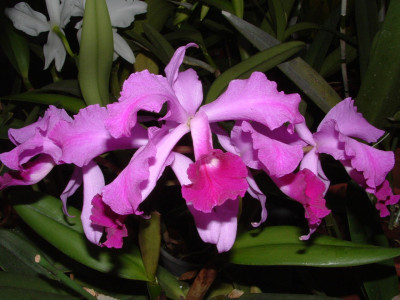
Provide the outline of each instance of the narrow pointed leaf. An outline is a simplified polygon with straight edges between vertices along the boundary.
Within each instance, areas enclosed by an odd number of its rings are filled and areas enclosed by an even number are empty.
[[[323,79],[321,75],[308,65],[303,59],[297,57],[287,62],[282,63],[277,67],[304,92],[322,111],[326,113],[341,100],[340,98],[330,85]],[[276,45],[280,43],[268,34],[257,27],[227,12],[223,12],[223,14],[233,26],[249,40],[255,47],[261,51]]]
[[[143,219],[140,224],[138,237],[139,239],[139,244],[143,261],[148,277],[152,280],[154,280],[156,274],[160,252],[161,242],[160,219],[160,214],[156,212],[153,212],[150,219]]]
[[[78,298],[68,294],[57,281],[51,280],[46,280],[38,277],[26,275],[10,273],[8,272],[0,272],[0,299],[37,299],[50,300],[54,299],[69,300],[77,300]]]
[[[51,244],[65,254],[69,256],[73,259],[93,269],[106,273],[111,273],[124,278],[148,281],[139,250],[133,243],[123,249],[108,249],[99,247],[88,242],[85,237],[80,219],[80,211],[72,207],[68,209],[70,214],[77,217],[73,218],[68,218],[63,214],[61,201],[51,196],[35,192],[27,191],[15,191],[10,194],[10,201],[17,212],[20,216],[30,227]]]
[[[296,42],[289,42],[277,45],[260,52],[245,60],[226,71],[217,78],[209,89],[206,99],[206,104],[216,99],[224,90],[228,85],[231,80],[239,78],[248,78],[252,72],[257,71],[264,72],[274,67],[292,56],[298,52],[304,47],[304,43],[295,41]]]
[[[29,48],[27,43],[25,39],[18,33],[14,29],[3,17],[0,21],[0,26],[2,33],[0,36],[0,44],[1,48],[13,66],[15,70],[19,73],[25,83],[29,83],[28,76],[30,60]]]
[[[394,112],[400,110],[400,95],[398,92],[398,88],[400,81],[400,42],[400,17],[400,1],[391,1],[381,30],[376,34],[370,54],[370,60],[357,97],[357,106],[359,110],[369,122],[378,127],[383,128],[386,124],[386,117],[392,117]]]
[[[105,104],[109,103],[109,79],[113,57],[113,36],[110,18],[105,0],[87,0],[85,6],[80,47],[79,60],[79,69],[78,78],[83,97],[88,105],[93,104]]]
[[[357,32],[358,45],[360,69],[360,73],[362,78],[363,78],[367,69],[369,61],[370,51],[373,39],[378,30],[378,11],[377,4],[375,0],[357,0],[354,2],[355,16],[355,20]]]
[[[322,235],[314,234],[309,241],[302,241],[298,238],[304,233],[300,228],[289,226],[274,226],[264,228],[262,231],[256,230],[243,234],[238,237],[232,249],[228,254],[228,261],[235,264],[250,265],[290,265],[303,266],[326,267],[341,267],[363,265],[377,262],[392,258],[400,255],[400,249],[379,247],[375,246],[358,244]]]
[[[154,48],[155,52],[152,54],[155,54],[165,65],[168,64],[174,52],[174,49],[168,41],[154,28],[150,25],[145,23],[143,23],[143,29],[145,34],[152,44]]]
[[[85,103],[80,99],[75,97],[58,94],[41,93],[33,92],[27,92],[21,94],[5,96],[0,98],[0,100],[16,101],[27,102],[42,104],[49,105],[53,105],[64,108],[69,111],[77,114],[80,109],[85,107]]]
[[[281,0],[268,0],[268,4],[269,10],[270,13],[275,26],[276,35],[278,40],[281,41],[283,40],[284,34],[287,24],[287,15],[284,9],[283,4]]]
[[[0,248],[0,266],[3,271],[14,273],[20,273],[20,274],[36,276],[40,275],[52,278],[48,272],[34,262],[35,255],[39,254],[43,256],[43,253],[22,236],[22,235],[15,230],[8,230],[1,228],[0,231],[0,241],[1,239]]]

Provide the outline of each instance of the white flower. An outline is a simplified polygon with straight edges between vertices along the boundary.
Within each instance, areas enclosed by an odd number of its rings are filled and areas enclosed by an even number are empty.
[[[114,60],[119,56],[120,56],[132,64],[136,61],[133,53],[131,49],[125,40],[117,33],[117,29],[115,27],[121,28],[125,28],[131,25],[134,20],[136,14],[142,14],[147,12],[147,5],[144,1],[132,0],[106,0],[107,7],[109,12],[111,24],[113,28],[114,54]],[[79,0],[77,3],[77,9],[73,12],[72,16],[83,16],[85,4],[86,0]],[[76,27],[79,31],[78,32],[78,40],[80,40],[81,32],[82,22],[79,22]]]
[[[74,5],[75,0],[46,0],[47,9],[49,16],[49,20],[41,13],[33,10],[27,3],[23,2],[18,3],[12,8],[5,9],[5,14],[10,18],[13,23],[14,27],[32,36],[36,36],[43,32],[49,31],[47,42],[43,47],[43,51],[45,59],[45,64],[44,69],[47,69],[52,61],[55,61],[56,70],[60,71],[64,63],[66,55],[66,51],[60,37],[55,33],[54,29],[59,29],[64,34],[63,30],[62,30],[69,21]]]

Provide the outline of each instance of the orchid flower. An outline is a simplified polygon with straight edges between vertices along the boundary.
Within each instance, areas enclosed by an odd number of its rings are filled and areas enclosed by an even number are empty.
[[[98,244],[103,233],[104,227],[93,223],[90,219],[92,208],[92,199],[100,193],[105,184],[102,172],[98,165],[93,161],[95,157],[106,152],[118,149],[135,149],[147,143],[147,132],[140,126],[133,128],[134,132],[129,139],[125,138],[114,139],[105,128],[104,121],[107,115],[107,109],[97,105],[93,105],[81,110],[72,120],[64,110],[50,106],[43,117],[36,122],[23,128],[9,130],[9,138],[16,146],[13,150],[0,154],[0,161],[13,171],[0,176],[0,189],[15,185],[29,185],[37,183],[47,175],[56,164],[71,163],[76,166],[71,178],[60,197],[63,203],[63,210],[68,215],[66,204],[67,199],[83,184],[83,205],[81,217],[84,231],[89,241]]]
[[[341,162],[352,179],[365,189],[367,192],[375,194],[378,201],[376,207],[380,212],[381,217],[387,216],[389,212],[385,206],[392,205],[399,201],[400,195],[393,195],[388,183],[385,178],[394,165],[394,154],[390,151],[384,151],[377,149],[357,140],[361,140],[369,143],[376,142],[385,132],[376,128],[370,124],[363,118],[362,114],[357,112],[354,102],[351,98],[346,98],[331,109],[319,125],[316,132],[313,135],[308,129],[304,123],[300,124],[296,124],[296,131],[302,139],[308,143],[313,148],[305,156],[301,164],[301,168],[308,168],[323,181],[329,183],[321,168],[319,158],[320,153],[328,154],[337,160]]]
[[[32,36],[37,36],[43,32],[49,32],[46,45],[45,43],[43,50],[45,61],[44,69],[47,69],[52,61],[54,60],[57,71],[60,71],[64,63],[66,55],[66,50],[61,39],[57,33],[65,35],[63,29],[69,21],[74,7],[74,0],[46,0],[47,9],[49,16],[49,21],[43,14],[32,9],[27,2],[22,2],[18,3],[12,8],[5,8],[5,14],[12,20],[14,27]]]
[[[139,14],[143,14],[147,12],[147,3],[143,1],[135,0],[106,0],[107,7],[109,12],[111,24],[113,28],[114,54],[114,60],[119,56],[120,56],[132,64],[136,61],[133,53],[130,47],[127,43],[117,32],[116,28],[125,28],[131,25],[135,18],[135,15]],[[77,4],[73,13],[73,16],[83,16],[86,0],[77,0]],[[78,39],[80,42],[82,22],[77,22],[76,27],[78,30]]]
[[[139,110],[159,112],[166,101],[168,105],[168,111],[161,120],[166,123],[160,127],[149,127],[148,143],[136,152],[128,165],[113,182],[102,189],[102,202],[118,215],[141,214],[140,205],[152,191],[166,166],[171,165],[182,185],[182,194],[195,219],[200,236],[204,241],[216,244],[219,252],[228,251],[234,243],[236,228],[236,221],[239,202],[237,197],[243,197],[247,189],[251,195],[257,195],[255,182],[250,178],[246,166],[238,155],[213,148],[210,124],[228,120],[246,120],[258,122],[272,130],[288,123],[287,131],[293,131],[294,125],[305,121],[297,109],[300,99],[299,95],[286,95],[276,90],[276,84],[268,80],[263,73],[255,72],[248,80],[233,80],[225,92],[213,102],[200,107],[202,100],[202,87],[195,71],[191,69],[179,73],[179,68],[183,60],[186,49],[196,45],[190,44],[178,48],[165,70],[166,76],[150,74],[147,70],[132,74],[125,82],[118,102],[108,105],[109,116],[105,123],[108,130],[114,138],[129,137],[133,128],[137,123],[137,114]],[[180,139],[190,131],[192,137],[195,162],[172,151]]]

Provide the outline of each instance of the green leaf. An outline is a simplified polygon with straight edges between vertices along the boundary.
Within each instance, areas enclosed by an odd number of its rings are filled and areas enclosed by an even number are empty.
[[[206,4],[210,6],[216,7],[218,9],[222,11],[226,11],[233,14],[235,13],[234,8],[231,2],[226,0],[201,0],[201,2]]]
[[[294,55],[304,47],[304,43],[295,41],[281,44],[260,52],[256,54],[227,70],[216,79],[209,90],[205,101],[208,103],[216,99],[228,85],[231,80],[239,78],[248,78],[251,73],[255,71],[265,72]]]
[[[4,52],[16,71],[20,74],[27,88],[31,87],[30,86],[28,76],[30,60],[29,48],[27,43],[25,39],[18,33],[14,29],[5,18],[1,18],[0,23],[2,34],[0,34],[0,45],[3,51]]]
[[[369,61],[371,45],[374,37],[378,30],[378,11],[377,4],[375,0],[356,0],[354,4],[355,12],[355,18],[357,34],[358,44],[359,57],[360,69],[361,78],[363,78],[367,69]]]
[[[369,64],[361,85],[356,102],[359,110],[370,123],[380,128],[384,127],[387,121],[386,118],[391,116],[400,109],[400,95],[398,91],[400,80],[400,42],[400,17],[400,1],[391,1],[387,13],[386,17],[381,29],[374,38],[374,43],[371,49]]]
[[[326,78],[332,75],[333,75],[341,70],[341,56],[340,52],[341,50],[339,46],[338,48],[331,52],[325,59],[322,65],[319,73],[324,77]],[[348,44],[346,46],[346,63],[348,64],[354,61],[357,57],[357,49]]]
[[[157,56],[163,63],[163,64],[167,65],[169,62],[174,53],[174,49],[168,41],[154,28],[150,25],[145,23],[143,23],[143,28],[144,32],[152,44],[154,50],[156,50],[152,53]]]
[[[88,242],[85,237],[80,219],[80,211],[72,207],[69,208],[69,213],[76,218],[68,218],[63,214],[61,201],[51,196],[31,191],[14,191],[10,193],[10,202],[20,216],[30,227],[51,244],[65,254],[69,256],[73,259],[93,269],[106,273],[111,273],[124,278],[148,281],[138,247],[133,244],[128,245],[123,249],[107,249],[99,247]]]
[[[110,18],[105,0],[87,0],[85,6],[85,10],[83,19],[82,34],[80,45],[79,61],[78,68],[79,69],[78,78],[84,100],[88,105],[93,104],[100,104],[105,105],[109,103],[109,80],[114,51],[113,36]]]
[[[387,259],[395,257],[400,255],[400,249],[379,247],[375,246],[358,244],[322,235],[314,234],[309,241],[302,241],[298,239],[303,233],[300,228],[289,226],[274,226],[267,227],[262,230],[254,230],[241,235],[237,239],[232,249],[228,254],[228,261],[234,264],[251,265],[290,265],[303,266],[326,267],[339,267],[363,265],[378,262]]]
[[[53,105],[64,108],[69,111],[74,113],[78,113],[80,109],[86,106],[84,102],[81,99],[69,96],[57,94],[53,94],[32,92],[27,92],[20,94],[1,97],[0,96],[0,100],[18,101],[25,102],[29,102],[48,105]]]
[[[236,16],[240,18],[243,18],[244,10],[244,1],[242,0],[232,0],[232,3],[234,11]]]
[[[287,39],[293,34],[299,31],[305,30],[309,30],[320,29],[321,27],[317,24],[309,22],[302,22],[293,25],[286,29],[282,41],[284,41]]]
[[[321,75],[308,65],[305,61],[298,57],[297,57],[287,62],[282,63],[277,67],[304,92],[322,111],[326,113],[341,100],[340,98],[330,85],[323,79]],[[280,43],[268,34],[257,27],[227,12],[223,12],[223,14],[233,26],[249,40],[255,47],[261,51],[276,45]]]
[[[75,300],[79,299],[79,298],[68,295],[62,288],[57,281],[51,280],[47,280],[37,277],[19,274],[15,274],[7,272],[0,272],[0,299],[30,299],[36,299],[51,300],[55,299],[70,300]]]
[[[280,0],[268,0],[268,2],[269,12],[272,18],[275,28],[276,36],[279,41],[283,41],[284,37],[284,33],[287,25],[287,15],[284,9],[283,4]]]
[[[336,30],[340,19],[340,9],[336,9],[331,12],[329,16],[325,21],[323,27],[330,30],[322,30],[318,31],[305,56],[305,61],[312,67],[317,71],[319,71],[331,46],[334,35],[331,31]]]
[[[7,230],[0,227],[0,240],[2,241],[0,244],[0,265],[1,269],[7,272],[24,274],[25,275],[42,275],[51,278],[50,273],[46,271],[36,263],[34,261],[35,255],[39,254],[43,256],[42,252],[23,237],[20,233],[15,230]]]
[[[353,182],[348,184],[346,202],[347,216],[349,225],[349,229],[352,241],[357,243],[370,244],[385,247],[389,246],[387,239],[383,233],[377,211],[373,206],[369,198],[364,189],[363,189]],[[391,299],[399,293],[398,288],[398,280],[393,260],[386,260],[381,262],[359,268],[355,270],[363,283],[365,291],[369,299]]]
[[[173,299],[185,299],[187,291],[187,287],[185,283],[180,281],[163,267],[159,266],[157,273],[158,282],[164,291],[167,297]]]
[[[160,220],[160,214],[156,212],[153,212],[150,219],[142,219],[140,223],[138,236],[140,248],[144,265],[148,276],[152,280],[154,280],[156,274],[160,252],[161,243]]]

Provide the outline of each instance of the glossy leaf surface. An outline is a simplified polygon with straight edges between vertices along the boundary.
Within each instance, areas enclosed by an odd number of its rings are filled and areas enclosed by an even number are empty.
[[[21,191],[16,191],[10,194],[10,201],[19,215],[30,227],[51,244],[65,254],[77,261],[93,269],[106,273],[111,273],[124,278],[140,280],[148,280],[138,248],[132,243],[124,249],[116,249],[116,250],[101,248],[87,241],[83,232],[82,225],[79,217],[80,211],[70,206],[69,213],[76,218],[68,218],[63,214],[61,206],[61,201],[51,196],[35,192]]]
[[[400,249],[379,247],[375,246],[359,244],[322,235],[314,234],[309,241],[302,241],[298,239],[304,233],[300,228],[289,226],[273,226],[264,228],[262,231],[251,231],[238,237],[232,249],[229,253],[229,262],[236,264],[251,265],[289,265],[323,267],[341,267],[362,265],[377,262],[400,255]]]

